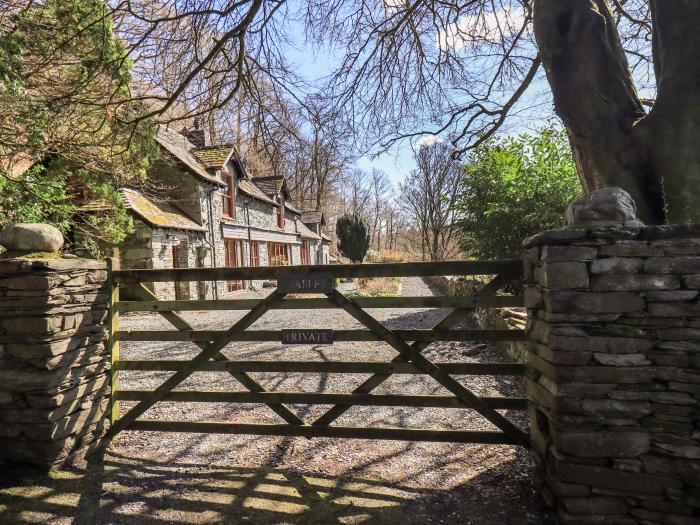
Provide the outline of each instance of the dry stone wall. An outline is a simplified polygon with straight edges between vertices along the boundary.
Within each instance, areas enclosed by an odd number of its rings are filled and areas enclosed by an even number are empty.
[[[104,262],[69,259],[38,261],[7,259],[0,261],[0,457],[46,465],[82,457],[98,446],[107,429],[106,412],[108,408],[109,384],[109,357],[105,348],[108,295],[106,288],[106,266]]]
[[[471,316],[476,326],[484,330],[522,330],[526,329],[527,313],[524,308],[517,307],[515,308],[474,308]],[[471,296],[485,282],[460,276],[434,276],[428,278],[431,284],[447,296]],[[512,362],[524,363],[527,359],[527,345],[520,341],[500,341],[492,343],[503,350],[507,359]]]
[[[531,432],[544,498],[555,507],[561,523],[633,524],[638,523],[700,524],[700,226],[573,229],[548,232],[529,239],[525,242],[526,302],[530,316],[527,390],[530,400]]]

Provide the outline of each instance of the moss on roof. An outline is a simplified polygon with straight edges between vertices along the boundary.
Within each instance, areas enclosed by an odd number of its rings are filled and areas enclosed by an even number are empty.
[[[282,188],[284,184],[284,178],[281,176],[267,176],[265,177],[256,177],[252,179],[253,183],[257,186],[267,195],[271,197],[275,196],[279,193]]]
[[[140,217],[152,226],[157,227],[199,231],[204,231],[203,227],[195,222],[171,205],[166,203],[154,203],[135,190],[122,188],[120,192],[124,199],[125,205]]]
[[[194,156],[208,169],[219,168],[223,168],[230,157],[232,152],[232,146],[228,145],[219,145],[221,146],[216,146],[198,149],[193,152]]]
[[[186,137],[163,126],[160,126],[156,136],[156,141],[171,155],[178,161],[188,168],[190,172],[199,178],[208,182],[222,186],[226,185],[220,180],[206,172],[205,166],[191,153],[195,148],[193,144],[188,141]]]

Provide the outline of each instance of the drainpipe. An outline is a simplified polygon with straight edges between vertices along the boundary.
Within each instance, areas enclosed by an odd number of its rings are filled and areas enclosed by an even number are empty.
[[[215,187],[208,192],[208,207],[209,223],[211,236],[211,240],[210,244],[212,256],[211,259],[211,266],[212,268],[216,267],[216,252],[215,235],[213,215],[212,194],[218,189]],[[218,289],[216,281],[212,281],[214,299],[218,301]]]

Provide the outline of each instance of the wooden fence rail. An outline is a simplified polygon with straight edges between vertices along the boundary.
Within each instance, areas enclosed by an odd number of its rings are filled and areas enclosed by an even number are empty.
[[[214,281],[265,279],[276,279],[285,275],[308,274],[314,275],[331,273],[335,278],[360,277],[389,277],[471,275],[487,275],[510,274],[516,277],[522,273],[522,261],[518,259],[506,260],[429,262],[403,263],[383,263],[293,266],[241,267],[152,269],[144,270],[124,270],[113,273],[114,283],[121,284],[148,282]]]

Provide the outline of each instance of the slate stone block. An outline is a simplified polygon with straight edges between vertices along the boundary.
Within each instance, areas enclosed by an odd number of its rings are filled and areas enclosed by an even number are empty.
[[[676,290],[672,291],[651,291],[646,294],[647,302],[677,302],[690,301],[696,299],[700,293],[700,292],[691,290]]]
[[[657,275],[636,274],[632,275],[602,275],[591,278],[591,289],[598,292],[611,291],[641,291],[664,290],[674,290],[680,288],[680,280],[678,276],[672,275]]]
[[[649,451],[651,444],[651,435],[646,432],[562,432],[555,432],[553,436],[555,446],[563,453],[583,458],[634,458]]]
[[[570,314],[615,314],[639,311],[644,308],[644,300],[636,294],[629,292],[596,293],[592,292],[550,292],[543,295],[547,311]]]
[[[588,271],[585,263],[581,262],[549,262],[535,270],[535,277],[536,281],[546,288],[553,289],[584,289],[588,288]]]
[[[645,261],[643,269],[644,273],[659,274],[695,274],[700,273],[700,256],[679,256],[677,257],[651,257]]]
[[[542,249],[542,260],[546,262],[579,261],[590,261],[598,257],[597,256],[598,252],[596,248],[575,246],[544,246]]]
[[[662,494],[667,488],[680,488],[684,485],[679,479],[662,477],[661,476],[621,471],[599,466],[578,464],[556,461],[554,467],[557,474],[562,481],[575,483],[588,484],[592,486],[619,490],[629,492],[636,492],[644,494]]]
[[[569,498],[562,498],[561,503],[567,511],[573,514],[624,514],[630,509],[623,498],[618,498],[598,496],[598,497],[593,496],[591,497]]]
[[[616,257],[612,257],[593,260],[590,264],[590,272],[595,275],[602,274],[633,274],[639,272],[644,264],[644,260],[640,258]]]

